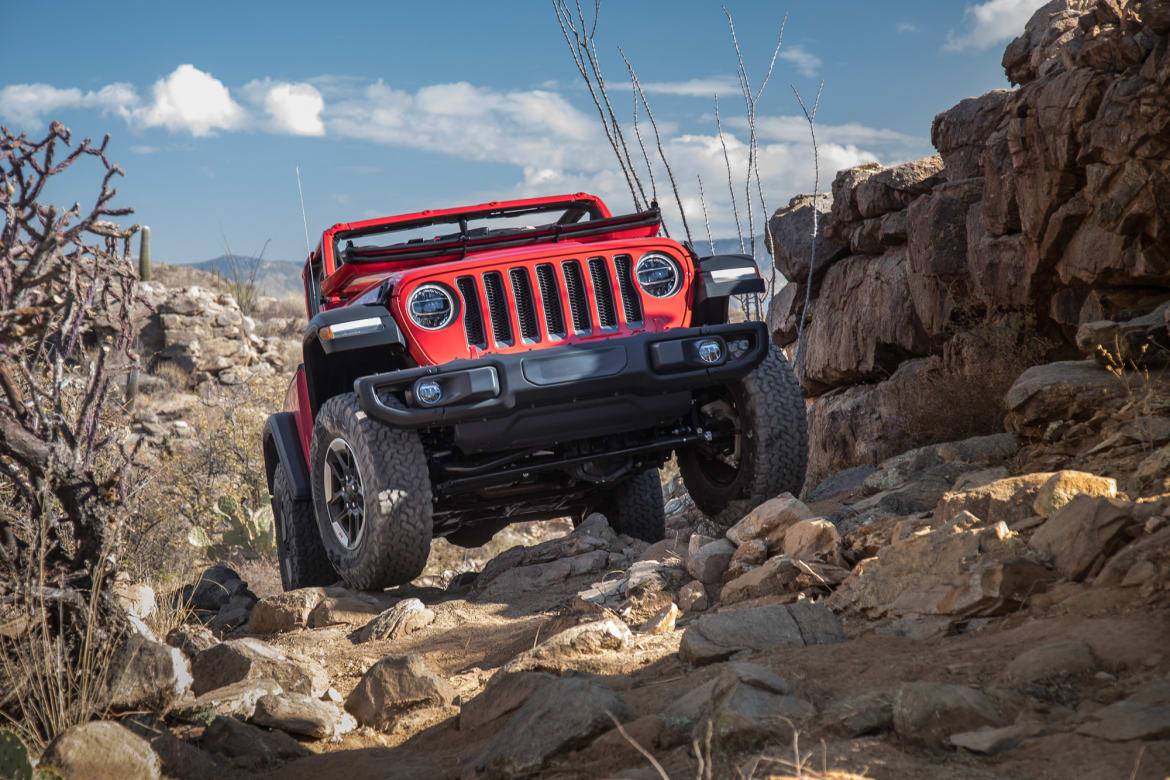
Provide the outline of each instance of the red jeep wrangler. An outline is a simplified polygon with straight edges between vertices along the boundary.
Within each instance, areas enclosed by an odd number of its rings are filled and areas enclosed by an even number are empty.
[[[304,275],[309,322],[304,334],[303,360],[289,388],[284,410],[268,418],[263,441],[284,588],[345,582],[362,590],[407,583],[423,571],[433,536],[464,546],[480,546],[511,522],[603,513],[616,530],[652,542],[664,537],[664,509],[658,469],[673,451],[695,505],[723,525],[782,491],[798,492],[804,480],[807,452],[804,403],[791,368],[760,322],[728,323],[729,297],[765,290],[754,260],[741,254],[699,258],[691,247],[661,236],[658,209],[614,217],[598,197],[576,194],[416,213],[332,226],[306,261]]]

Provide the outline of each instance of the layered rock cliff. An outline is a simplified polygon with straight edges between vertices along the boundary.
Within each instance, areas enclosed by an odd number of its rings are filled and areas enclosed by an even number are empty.
[[[1075,355],[1078,327],[1102,320],[1122,320],[1149,313],[1170,294],[1170,4],[1166,0],[1055,0],[1040,8],[1002,58],[1007,78],[1017,87],[967,99],[935,117],[931,134],[936,156],[889,167],[870,164],[837,173],[830,196],[796,198],[772,217],[776,267],[790,282],[773,300],[770,317],[775,341],[798,356],[797,371],[810,398],[811,458],[808,488],[840,468],[877,461],[911,446],[998,429],[1002,410],[979,408],[979,398],[1002,398],[1004,388],[1030,363]],[[809,310],[805,312],[813,208],[819,212],[820,228]],[[801,314],[806,317],[802,345],[796,349]]]

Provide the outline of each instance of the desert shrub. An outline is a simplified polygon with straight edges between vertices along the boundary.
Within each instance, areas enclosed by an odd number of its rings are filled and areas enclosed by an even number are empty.
[[[261,446],[261,430],[267,415],[282,405],[284,378],[254,379],[244,387],[222,387],[210,383],[200,390],[200,403],[185,416],[188,434],[170,441],[165,451],[158,457],[146,483],[135,493],[132,516],[135,529],[130,563],[136,575],[153,581],[170,572],[188,572],[213,560],[271,560],[275,552],[274,534]]]
[[[1011,313],[979,320],[952,336],[944,346],[941,356],[934,357],[918,394],[902,411],[902,425],[908,438],[918,445],[1001,432],[1005,413],[1004,396],[1023,370],[1052,358],[1059,348],[1056,342],[1038,333],[1031,318],[1023,314]]]

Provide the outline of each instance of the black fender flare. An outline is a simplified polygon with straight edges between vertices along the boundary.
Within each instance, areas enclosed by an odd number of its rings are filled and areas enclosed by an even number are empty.
[[[406,346],[400,327],[384,304],[378,303],[351,305],[318,313],[308,323],[303,333],[303,343],[307,346],[316,341],[325,355],[330,355],[340,352],[375,347]],[[339,336],[332,338],[321,338],[321,331],[325,328],[365,320],[380,320],[380,329],[356,335]]]
[[[726,324],[728,317],[728,301],[731,296],[762,293],[766,291],[765,283],[753,258],[742,254],[728,254],[703,257],[698,260],[694,292],[694,310],[696,314],[695,325]]]
[[[277,412],[267,418],[262,432],[263,450],[267,484],[271,495],[276,468],[283,468],[295,500],[311,500],[312,496],[307,465],[300,445],[295,416],[292,412]]]

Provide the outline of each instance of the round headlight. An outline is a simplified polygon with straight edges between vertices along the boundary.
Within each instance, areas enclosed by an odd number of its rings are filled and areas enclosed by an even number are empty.
[[[681,286],[682,279],[680,270],[676,262],[666,255],[658,253],[649,253],[641,258],[638,262],[635,271],[636,280],[640,287],[649,295],[660,298],[668,297],[676,293]]]
[[[409,297],[407,307],[410,318],[418,326],[428,330],[436,330],[448,326],[454,319],[456,310],[453,297],[444,287],[436,284],[424,284],[415,290]]]

